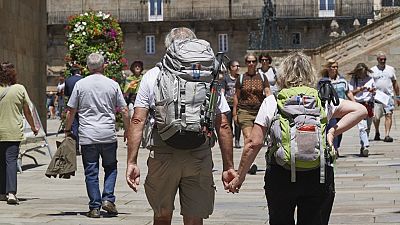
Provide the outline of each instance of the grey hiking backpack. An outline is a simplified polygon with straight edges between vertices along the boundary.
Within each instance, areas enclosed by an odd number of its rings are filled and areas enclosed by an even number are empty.
[[[167,50],[160,67],[161,71],[158,76],[155,89],[155,124],[161,139],[170,146],[180,149],[192,149],[200,146],[208,140],[213,139],[205,131],[205,125],[207,112],[210,102],[210,85],[214,78],[213,72],[216,61],[213,51],[208,42],[200,39],[182,40],[174,41]]]

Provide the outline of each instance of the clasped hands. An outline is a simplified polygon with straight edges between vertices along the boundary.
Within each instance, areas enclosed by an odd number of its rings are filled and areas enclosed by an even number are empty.
[[[228,193],[238,193],[241,186],[244,180],[244,176],[241,177],[234,169],[228,169],[222,173],[222,179],[225,191],[226,189]]]

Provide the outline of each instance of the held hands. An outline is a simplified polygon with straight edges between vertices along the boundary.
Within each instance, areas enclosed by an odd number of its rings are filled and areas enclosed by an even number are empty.
[[[238,175],[228,184],[228,192],[235,194],[233,193],[239,193],[239,189],[240,189],[244,181],[244,177],[242,177]]]
[[[225,171],[223,171],[222,176],[222,180],[224,187],[225,190],[228,190],[230,186],[229,185],[232,180],[238,176],[237,172],[232,168],[233,169],[229,169]]]
[[[245,177],[245,175],[241,177],[239,175],[234,169],[230,169],[228,170],[223,172],[222,177],[224,188],[229,193],[239,193],[239,190],[241,186],[244,181]]]
[[[129,162],[126,171],[126,180],[128,185],[133,191],[137,192],[140,181],[140,172],[139,168],[137,164],[129,164]]]

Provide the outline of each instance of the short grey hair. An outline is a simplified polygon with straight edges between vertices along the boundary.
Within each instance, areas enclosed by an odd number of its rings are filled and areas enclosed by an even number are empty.
[[[278,78],[278,83],[281,88],[289,88],[293,87],[302,86],[314,87],[316,80],[316,73],[314,68],[311,62],[310,57],[301,52],[294,52],[285,58],[281,63],[278,70],[278,74],[281,74]]]
[[[197,38],[193,31],[188,28],[184,27],[177,27],[179,28],[174,28],[169,32],[165,38],[165,47],[167,48],[174,42],[172,41],[178,40],[191,39],[195,39]]]
[[[386,57],[386,56],[385,52],[381,51],[378,51],[376,54],[377,59],[378,58],[382,56],[385,57]]]
[[[87,64],[89,71],[98,71],[103,69],[104,61],[104,56],[98,53],[91,53],[87,58]]]

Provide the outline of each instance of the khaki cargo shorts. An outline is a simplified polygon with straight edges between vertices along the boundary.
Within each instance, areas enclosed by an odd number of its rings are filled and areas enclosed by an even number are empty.
[[[257,110],[252,110],[238,109],[238,113],[237,111],[238,116],[238,120],[239,126],[243,129],[247,127],[253,127],[254,123],[255,120],[258,112]]]
[[[386,115],[393,113],[395,107],[393,98],[390,98],[388,105],[386,105],[379,103],[375,102],[374,107],[374,117],[375,119],[379,119]]]
[[[171,212],[175,209],[174,204],[175,197],[178,189],[181,208],[181,215],[193,216],[203,218],[207,218],[212,214],[214,205],[215,189],[212,172],[213,164],[211,150],[209,146],[191,150],[175,150],[170,147],[152,147],[147,161],[148,169],[148,173],[144,185],[147,198],[156,216],[161,216],[161,212]]]

